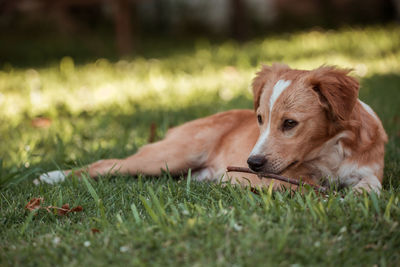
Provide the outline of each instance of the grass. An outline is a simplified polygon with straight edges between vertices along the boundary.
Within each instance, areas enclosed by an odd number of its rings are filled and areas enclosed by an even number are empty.
[[[0,265],[107,265],[111,264],[160,265],[368,265],[395,266],[400,262],[400,184],[399,180],[400,170],[400,26],[384,26],[321,32],[311,31],[270,36],[241,43],[230,41],[216,43],[203,39],[174,48],[169,42],[149,42],[138,55],[122,60],[93,59],[83,63],[76,57],[63,56],[59,59],[23,65],[8,56],[25,50],[26,45],[0,44],[6,59],[0,72],[0,167]],[[249,83],[260,64],[282,61],[293,67],[309,69],[325,63],[354,68],[354,72],[361,82],[360,98],[373,107],[381,118],[389,137],[385,161],[384,190],[380,196],[346,194],[344,200],[332,195],[324,200],[312,193],[291,195],[287,192],[273,192],[266,190],[257,195],[244,188],[197,182],[184,178],[175,181],[166,173],[158,177],[104,177],[97,182],[72,180],[54,186],[44,185],[35,186],[32,182],[40,172],[61,168],[76,167],[101,158],[122,157],[133,153],[148,141],[151,122],[157,125],[157,138],[162,138],[168,128],[196,118],[232,108],[251,108],[252,102]],[[33,216],[23,209],[30,198],[44,196],[45,205],[82,205],[85,211],[63,217],[41,210]],[[38,117],[48,118],[52,124],[48,127],[38,128],[31,123]],[[27,51],[27,58],[38,58],[47,50]],[[99,229],[101,233],[91,233],[93,228]],[[51,47],[50,40],[42,47]]]

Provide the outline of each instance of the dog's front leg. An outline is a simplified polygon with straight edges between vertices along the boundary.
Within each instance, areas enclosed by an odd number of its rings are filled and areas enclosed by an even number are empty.
[[[124,173],[123,163],[123,159],[108,159],[104,160],[100,160],[96,162],[82,168],[78,170],[57,170],[42,174],[39,179],[44,182],[51,184],[53,184],[64,181],[68,176],[72,175],[72,174],[76,176],[81,177],[82,173],[87,173],[90,177],[95,178],[98,176],[109,174],[113,175],[120,171]]]
[[[95,178],[99,176],[121,174],[136,175],[140,173],[153,176],[160,175],[162,170],[168,169],[172,175],[178,175],[187,172],[189,168],[196,169],[200,167],[204,167],[210,148],[201,140],[195,141],[190,135],[180,129],[183,127],[178,127],[172,132],[165,139],[158,142],[146,145],[140,149],[137,153],[124,159],[111,159],[101,160],[91,164],[78,170],[54,171],[43,174],[39,177],[41,181],[52,184],[63,181],[67,176],[74,175],[80,177],[83,173],[87,173],[91,178]]]
[[[100,160],[77,170],[57,170],[49,172],[43,174],[39,176],[40,181],[52,184],[58,183],[64,181],[68,177],[73,175],[79,177],[81,177],[83,173],[88,174],[90,178],[95,178],[99,176],[110,174],[110,175],[114,175],[118,173],[128,174],[124,166],[124,159],[107,159],[105,160]]]

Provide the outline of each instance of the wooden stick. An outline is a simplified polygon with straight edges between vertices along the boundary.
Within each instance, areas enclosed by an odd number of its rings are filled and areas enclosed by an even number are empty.
[[[327,188],[317,185],[312,184],[302,181],[295,179],[282,176],[276,174],[268,173],[258,173],[251,170],[249,168],[241,167],[228,166],[227,168],[227,172],[241,172],[254,174],[260,177],[261,178],[269,178],[285,182],[299,186],[303,186],[307,185],[310,186],[316,190],[325,193],[327,192]]]

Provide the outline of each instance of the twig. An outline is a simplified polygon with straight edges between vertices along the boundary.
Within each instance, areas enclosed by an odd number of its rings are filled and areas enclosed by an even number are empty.
[[[251,170],[249,168],[241,167],[228,166],[227,168],[227,172],[241,172],[254,174],[260,177],[261,178],[269,178],[285,182],[299,186],[304,186],[306,185],[311,187],[318,191],[323,193],[327,193],[327,188],[317,185],[306,182],[299,180],[282,176],[276,174],[268,173],[258,173]]]

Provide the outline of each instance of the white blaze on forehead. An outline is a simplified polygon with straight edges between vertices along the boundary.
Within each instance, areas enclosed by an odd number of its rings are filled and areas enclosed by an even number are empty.
[[[271,114],[273,106],[276,101],[282,93],[291,83],[291,81],[281,80],[279,80],[275,85],[273,89],[272,95],[271,95],[269,103],[270,103],[270,110],[269,117],[271,117]]]
[[[266,131],[263,132],[259,138],[250,155],[257,155],[262,154],[264,146],[267,140],[270,133],[271,117],[273,107],[276,101],[285,89],[287,89],[291,83],[291,81],[289,80],[279,80],[275,85],[272,92],[271,96],[269,100],[269,115],[268,122],[266,121],[268,124]]]

